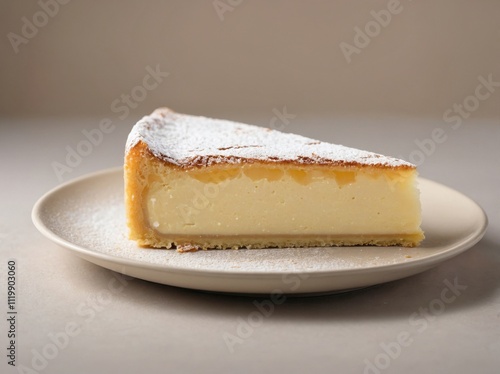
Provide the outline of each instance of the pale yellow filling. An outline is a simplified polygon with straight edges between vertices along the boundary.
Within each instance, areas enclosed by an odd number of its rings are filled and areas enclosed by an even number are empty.
[[[415,185],[416,174],[415,170],[380,170],[365,168],[328,168],[324,167],[270,166],[248,164],[238,167],[213,167],[209,169],[189,170],[171,169],[165,174],[150,178],[144,197],[145,215],[151,228],[161,234],[208,235],[349,235],[417,234],[421,232],[419,227],[421,222],[419,196]]]

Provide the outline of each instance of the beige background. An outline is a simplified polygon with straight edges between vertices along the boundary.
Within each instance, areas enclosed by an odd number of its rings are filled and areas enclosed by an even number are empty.
[[[341,42],[352,43],[355,27],[362,27],[371,20],[370,11],[384,9],[389,1],[245,0],[220,22],[212,1],[72,0],[16,54],[6,37],[9,32],[21,33],[22,17],[32,17],[39,9],[38,0],[0,0],[0,171],[0,208],[0,300],[6,301],[5,265],[10,257],[18,260],[18,363],[30,367],[33,350],[41,351],[52,342],[48,335],[63,332],[68,323],[80,323],[83,329],[39,374],[136,373],[360,373],[383,352],[381,344],[391,344],[404,331],[412,332],[414,340],[381,374],[466,373],[498,374],[500,351],[500,251],[500,175],[497,171],[500,158],[500,88],[458,129],[442,121],[445,110],[474,93],[478,77],[490,74],[500,82],[500,0],[402,0],[404,10],[348,65],[339,48]],[[68,151],[87,141],[82,131],[96,130],[100,119],[110,117],[117,128],[63,177],[65,181],[123,163],[124,143],[135,118],[160,105],[169,105],[176,110],[237,119],[258,118],[268,125],[274,109],[286,107],[297,116],[285,130],[311,137],[409,159],[436,130],[443,129],[449,141],[435,144],[418,169],[423,177],[448,185],[481,204],[491,223],[484,239],[469,251],[420,275],[352,293],[322,297],[287,300],[231,354],[223,342],[223,333],[236,333],[240,322],[256,311],[254,297],[235,297],[193,291],[133,280],[89,321],[78,313],[78,308],[101,294],[115,274],[82,260],[44,237],[33,226],[30,215],[37,198],[61,183],[52,166],[54,162],[65,163]],[[171,73],[123,122],[110,110],[111,102],[143,82],[146,66],[157,66]],[[444,280],[456,280],[468,289],[420,334],[408,319],[441,298]],[[4,307],[0,323],[0,347],[7,347],[7,321]],[[18,368],[8,367],[5,355],[0,363],[1,373],[18,374]]]
[[[161,105],[167,105],[180,111],[237,118],[247,113],[271,115],[273,108],[287,107],[290,113],[334,116],[352,115],[383,118],[389,116],[421,116],[441,118],[447,109],[474,93],[478,77],[493,74],[495,81],[500,81],[500,0],[443,0],[401,1],[402,12],[393,16],[389,24],[348,64],[339,46],[342,42],[353,44],[355,26],[362,28],[373,18],[369,11],[385,9],[390,0],[373,1],[221,0],[233,7],[220,20],[212,1],[189,1],[73,0],[59,9],[28,43],[20,46],[17,55],[7,37],[9,31],[20,35],[24,16],[31,21],[41,6],[35,1],[3,1],[0,17],[0,115],[4,117],[31,116],[110,116],[112,102],[142,83],[148,65],[171,73],[157,89],[149,92],[145,100],[131,111],[134,116],[142,115]],[[473,117],[500,118],[499,93],[482,103]]]

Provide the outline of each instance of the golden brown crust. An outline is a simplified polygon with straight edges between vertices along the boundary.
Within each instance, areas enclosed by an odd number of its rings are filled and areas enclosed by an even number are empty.
[[[125,157],[124,171],[125,187],[125,203],[127,222],[130,231],[130,238],[134,240],[141,240],[145,237],[154,235],[153,231],[148,226],[147,221],[144,215],[144,211],[142,205],[142,197],[146,182],[144,173],[148,171],[142,166],[149,161],[147,159],[151,157],[147,149],[144,144],[139,144],[128,152]]]
[[[270,158],[264,160],[258,159],[234,157],[214,156],[198,157],[181,164],[170,161],[164,157],[155,156],[146,143],[139,141],[135,146],[130,149],[128,153],[132,152],[132,150],[137,150],[151,159],[154,159],[167,165],[172,168],[185,170],[206,168],[215,165],[232,165],[251,164],[274,165],[291,165],[299,167],[306,167],[310,166],[319,167],[361,168],[362,169],[393,170],[415,170],[416,166],[408,165],[389,166],[380,164],[369,165],[356,162],[348,162],[340,160],[315,159],[304,157],[299,157],[297,161],[291,160],[282,160]]]
[[[158,108],[150,116],[146,116],[134,126],[127,142],[127,151],[143,142],[152,156],[162,161],[184,169],[201,168],[218,164],[264,163],[287,165],[303,165],[349,167],[403,170],[415,170],[416,166],[404,161],[374,153],[322,142],[297,135],[281,133],[274,130],[233,122],[180,114],[168,108]]]

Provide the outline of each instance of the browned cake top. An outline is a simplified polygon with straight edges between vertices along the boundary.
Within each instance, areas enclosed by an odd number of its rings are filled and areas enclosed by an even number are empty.
[[[280,162],[304,164],[359,166],[372,166],[407,169],[416,167],[405,161],[365,151],[311,139],[302,136],[230,121],[176,113],[166,108],[162,108],[143,118],[134,126],[127,140],[127,152],[141,141],[145,143],[155,157],[182,167],[208,166],[214,164],[251,162],[258,161],[275,163]]]

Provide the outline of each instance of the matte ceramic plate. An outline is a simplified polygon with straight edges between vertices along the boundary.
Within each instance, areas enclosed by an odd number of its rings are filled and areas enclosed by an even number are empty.
[[[42,234],[77,255],[93,263],[130,276],[154,282],[175,286],[215,292],[266,294],[274,293],[295,294],[308,294],[338,292],[374,285],[410,276],[427,270],[463,252],[478,242],[484,234],[487,224],[487,219],[482,209],[467,197],[452,189],[426,179],[419,179],[423,213],[423,228],[426,238],[419,248],[386,247],[349,247],[218,250],[178,253],[174,250],[147,249],[138,247],[135,242],[128,240],[123,199],[123,169],[108,170],[88,175],[62,185],[44,195],[34,206],[32,217],[35,225]]]

